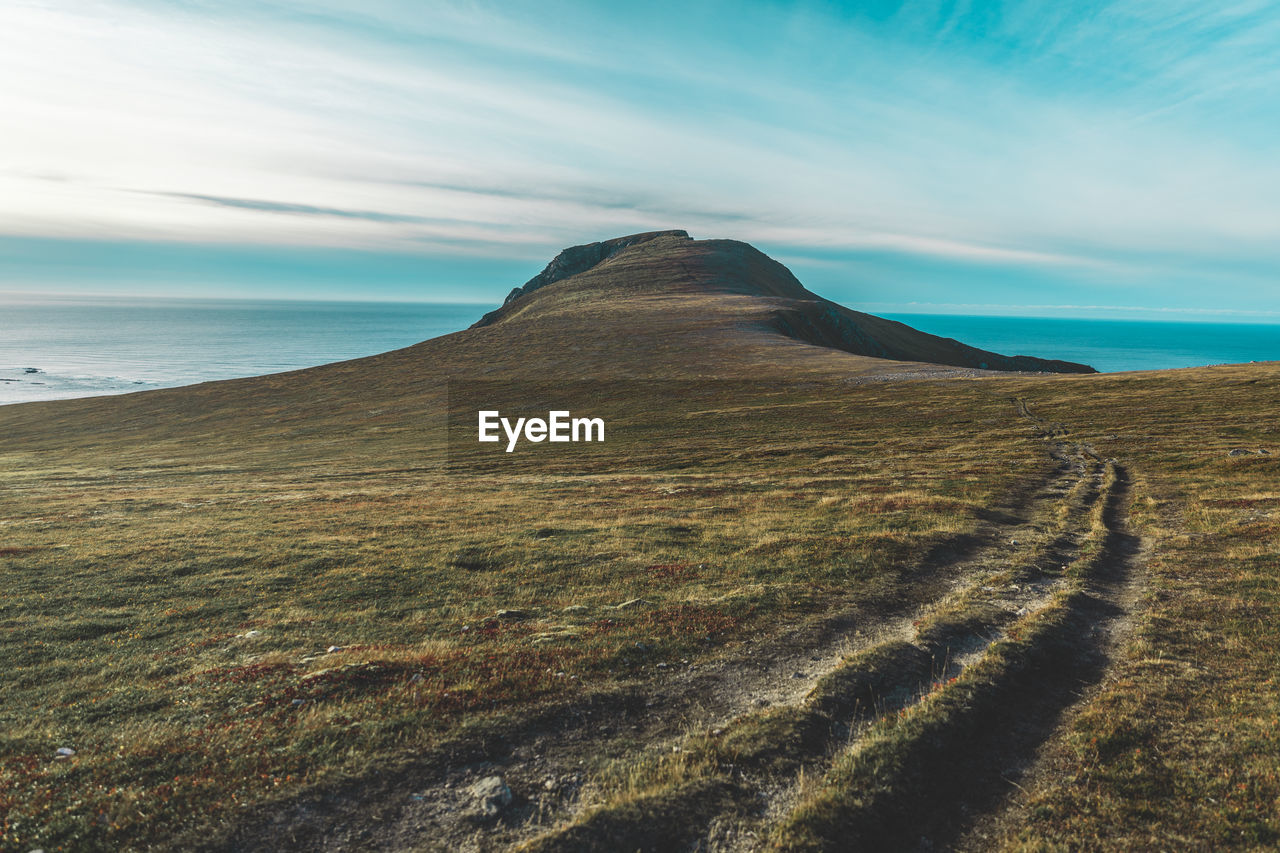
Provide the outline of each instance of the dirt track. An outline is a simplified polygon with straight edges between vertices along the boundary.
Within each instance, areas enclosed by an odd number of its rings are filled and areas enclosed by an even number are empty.
[[[1055,463],[1050,475],[993,512],[976,534],[935,549],[927,562],[911,570],[916,596],[909,605],[887,602],[842,610],[783,630],[779,636],[748,645],[707,665],[669,670],[642,685],[623,685],[572,704],[543,710],[522,723],[461,740],[370,779],[360,779],[249,814],[234,833],[205,849],[266,850],[492,850],[536,838],[538,849],[604,849],[605,838],[628,837],[628,827],[593,809],[596,793],[583,768],[603,757],[622,758],[669,753],[690,734],[720,731],[765,708],[815,708],[814,686],[858,673],[859,655],[894,644],[912,646],[944,664],[921,678],[906,671],[876,702],[820,705],[826,736],[811,743],[784,774],[760,774],[743,767],[727,770],[729,791],[708,798],[706,807],[665,828],[661,849],[754,849],[794,801],[796,773],[819,773],[880,714],[911,706],[936,683],[955,677],[1004,637],[1009,624],[1042,608],[1065,590],[1092,514],[1100,507],[1106,532],[1099,551],[1092,555],[1069,620],[1069,665],[1062,665],[1062,648],[1052,649],[1053,667],[1031,666],[1001,687],[1001,714],[965,735],[964,744],[939,744],[939,755],[922,754],[920,761],[950,760],[959,747],[970,772],[940,789],[924,791],[927,815],[884,809],[850,817],[853,826],[870,820],[878,828],[866,842],[948,847],[998,809],[1082,690],[1102,677],[1129,615],[1140,547],[1124,525],[1128,485],[1123,470],[1098,460],[1089,448],[1066,443],[1060,425],[1044,423],[1017,401],[1018,412],[1037,426]],[[479,778],[501,774],[515,798],[496,823],[476,823],[468,787]],[[914,626],[934,614],[959,607],[988,615],[937,635],[921,636]],[[645,848],[646,831],[636,826],[634,847]],[[842,825],[838,844],[853,841]],[[593,822],[606,824],[603,836],[591,830]]]

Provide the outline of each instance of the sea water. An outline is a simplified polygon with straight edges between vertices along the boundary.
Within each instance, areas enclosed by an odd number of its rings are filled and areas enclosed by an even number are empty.
[[[0,295],[0,404],[120,393],[291,370],[388,351],[466,328],[493,306],[448,304],[293,301],[95,298],[30,298]]]
[[[883,315],[932,334],[955,339],[972,346],[1007,355],[1025,355],[1083,363],[1103,372],[1163,369],[1258,361],[1280,361],[1280,324],[1257,324],[1230,322],[1210,322],[904,314]]]
[[[0,404],[127,392],[290,370],[379,353],[466,328],[493,306],[461,304],[97,298],[31,298],[0,295]],[[1231,323],[1132,321],[1044,318],[885,314],[925,331],[1005,354],[1022,354],[1087,363],[1102,371],[1144,370],[1280,359],[1280,326]]]

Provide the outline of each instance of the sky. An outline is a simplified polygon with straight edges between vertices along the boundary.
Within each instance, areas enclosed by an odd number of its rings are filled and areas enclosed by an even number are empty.
[[[685,228],[695,237],[744,239],[787,264],[811,290],[857,308],[915,312],[1280,320],[1280,6],[1271,2],[1124,0],[1113,2],[649,2],[422,2],[418,0],[4,0],[0,19],[0,291],[150,295],[494,302],[537,272],[560,248],[643,230]]]

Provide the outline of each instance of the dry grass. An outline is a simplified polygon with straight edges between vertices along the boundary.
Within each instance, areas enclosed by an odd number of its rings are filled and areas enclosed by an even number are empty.
[[[1102,380],[1066,400],[1036,392],[1042,411],[1077,425],[1078,434],[1106,453],[1135,460],[1144,475],[1133,513],[1149,542],[1148,587],[1133,641],[1113,676],[1050,747],[1038,782],[994,838],[1019,849],[1080,848],[1151,848],[1254,849],[1274,846],[1280,838],[1280,754],[1277,750],[1277,710],[1280,706],[1274,651],[1280,644],[1280,534],[1274,488],[1280,474],[1280,389],[1274,364]],[[1270,454],[1229,455],[1232,449],[1270,450]]]
[[[1274,649],[1280,647],[1278,505],[1280,385],[1274,365],[1127,376],[883,382],[933,371],[815,348],[770,332],[759,297],[680,290],[615,302],[578,293],[563,312],[444,338],[384,356],[297,373],[113,398],[23,405],[0,409],[0,815],[0,844],[9,849],[112,850],[143,847],[233,822],[245,805],[289,798],[345,775],[360,779],[491,721],[628,683],[657,684],[662,664],[705,663],[806,617],[861,603],[916,604],[932,551],[990,524],[994,508],[1018,503],[1051,469],[1044,442],[1010,402],[1016,395],[1103,457],[1121,458],[1137,483],[1130,524],[1149,541],[1148,592],[1131,643],[1110,679],[1049,743],[1044,767],[1015,816],[991,829],[989,843],[1038,848],[1267,847],[1280,837]],[[602,454],[531,454],[515,466],[446,441],[445,378],[502,378],[513,404],[564,400],[567,408],[606,416],[619,430]],[[697,751],[685,760],[634,764],[612,790],[622,801],[674,789],[712,807],[729,794]],[[808,796],[840,797],[842,773],[808,769]],[[556,378],[618,376],[607,394],[562,388]],[[913,726],[944,725],[950,700],[939,696]],[[1018,658],[1016,636],[991,666]],[[1268,448],[1271,454],[1227,455],[1232,448]],[[746,728],[738,752],[755,749]]]
[[[653,678],[658,664],[700,660],[793,619],[847,602],[913,594],[904,580],[931,545],[975,528],[984,510],[1045,469],[1038,442],[1003,399],[973,388],[920,386],[814,386],[793,392],[735,386],[719,401],[696,398],[702,442],[698,448],[656,443],[662,434],[688,432],[689,408],[670,398],[640,400],[631,417],[645,428],[570,474],[557,456],[517,474],[486,471],[484,458],[428,462],[415,471],[362,469],[361,460],[388,452],[367,435],[281,454],[274,467],[257,447],[252,465],[238,465],[229,435],[206,452],[187,446],[183,460],[152,458],[146,446],[123,442],[92,451],[12,452],[7,456],[0,575],[0,619],[20,640],[4,646],[1,801],[6,844],[116,848],[162,839],[201,822],[222,820],[241,805],[345,774],[364,774],[400,754],[423,750],[485,716],[501,715],[624,680]],[[70,760],[53,757],[62,745],[77,750]]]

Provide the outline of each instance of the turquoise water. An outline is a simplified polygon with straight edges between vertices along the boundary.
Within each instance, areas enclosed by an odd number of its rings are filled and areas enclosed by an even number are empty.
[[[25,299],[0,295],[0,404],[119,393],[290,370],[379,353],[466,328],[492,305],[270,301],[47,298]]]
[[[973,346],[1009,355],[1029,355],[1088,364],[1103,372],[1176,368],[1256,361],[1280,361],[1280,324],[1256,324],[1209,322],[1176,322],[904,314],[882,315],[936,335],[953,338]]]
[[[124,299],[120,298],[20,298],[0,296],[0,403],[118,393],[289,370],[382,352],[466,328],[492,306],[459,304]],[[888,316],[929,332],[1006,354],[1025,354],[1087,363],[1103,371],[1169,368],[1280,359],[1280,325],[892,314]]]

